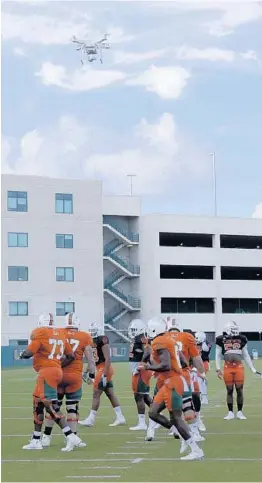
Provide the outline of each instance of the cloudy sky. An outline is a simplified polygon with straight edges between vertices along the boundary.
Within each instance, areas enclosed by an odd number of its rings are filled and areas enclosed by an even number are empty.
[[[105,193],[129,194],[129,174],[136,174],[133,184],[135,194],[143,195],[143,212],[167,212],[199,214],[213,214],[212,181],[212,159],[208,153],[216,152],[218,196],[218,210],[220,215],[249,217],[262,215],[262,3],[248,0],[242,2],[217,0],[172,2],[126,1],[17,1],[3,3],[2,26],[2,171],[10,173],[44,175],[58,177],[103,179]],[[79,54],[70,40],[73,35],[89,41],[97,40],[108,31],[111,50],[104,53],[104,61],[81,66]]]

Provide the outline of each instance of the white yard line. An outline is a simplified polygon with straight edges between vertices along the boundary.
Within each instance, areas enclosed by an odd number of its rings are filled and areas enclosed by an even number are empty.
[[[0,462],[3,463],[35,463],[45,463],[43,464],[50,463],[65,463],[70,462],[68,463],[82,462],[80,463],[87,462],[85,463],[94,462],[104,462],[108,463],[109,461],[112,462],[122,462],[126,461],[131,462],[133,461],[133,458],[109,458],[102,458],[94,459],[90,458],[88,459],[78,458],[64,459],[58,458],[56,459],[4,459]]]
[[[82,475],[80,476],[74,475],[72,476],[66,476],[66,478],[71,479],[106,479],[119,478],[122,476],[120,475],[101,475]]]
[[[113,456],[118,455],[148,455],[148,453],[140,453],[142,452],[135,453],[131,452],[133,453],[127,452],[112,452],[108,453],[105,454],[109,455],[115,455]]]
[[[262,435],[262,431],[252,432],[246,431],[242,432],[207,432],[203,434],[208,435]],[[96,436],[100,437],[101,436],[109,436],[113,435],[124,436],[130,436],[130,433],[126,432],[119,432],[115,433],[111,432],[104,433],[96,432],[91,432],[89,433],[90,434],[86,433],[84,434],[89,436],[89,435],[93,437]],[[27,433],[29,434],[2,434],[2,437],[10,437],[8,438],[15,437],[30,437],[32,433]],[[156,438],[159,439],[168,439],[172,440],[172,436],[168,437],[168,433],[159,435],[159,429],[156,434]],[[53,433],[52,436],[58,437],[62,437],[64,435],[61,433]],[[136,439],[144,439],[144,437],[142,436],[135,436]],[[134,442],[125,442],[128,444],[135,444],[135,440]],[[158,441],[153,441],[150,443],[155,443]],[[161,433],[165,432],[161,429]]]
[[[162,462],[166,462],[181,461],[181,458],[157,458],[153,456],[150,458],[142,458],[132,459],[128,458],[114,459],[108,458],[104,459],[44,459],[40,460],[36,459],[31,460],[23,459],[14,459],[2,460],[2,463],[32,463],[36,464],[41,463],[59,463],[89,462],[109,462],[113,461],[117,462],[128,461],[134,463],[139,463],[143,461],[151,462],[153,461]],[[235,462],[262,462],[262,458],[204,458],[203,462],[204,461],[212,461]],[[134,455],[138,454],[142,455],[146,455],[149,453],[108,453],[106,454],[121,455],[125,455],[127,454]]]

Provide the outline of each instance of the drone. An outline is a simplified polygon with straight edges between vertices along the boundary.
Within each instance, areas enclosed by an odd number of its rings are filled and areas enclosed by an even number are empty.
[[[96,42],[92,42],[89,44],[82,40],[78,40],[74,35],[71,40],[74,44],[78,44],[76,50],[81,52],[81,57],[80,61],[83,66],[84,64],[84,57],[86,54],[88,63],[92,63],[96,61],[98,56],[102,65],[103,61],[103,58],[102,53],[103,49],[110,49],[110,45],[107,41],[109,34],[104,34],[103,38]]]

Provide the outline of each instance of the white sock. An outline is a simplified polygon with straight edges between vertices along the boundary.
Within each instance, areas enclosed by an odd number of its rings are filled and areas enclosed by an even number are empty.
[[[201,388],[200,386],[201,390],[201,395],[203,396],[207,396],[207,386],[206,381],[201,381]]]
[[[97,413],[97,411],[96,410],[92,410],[91,408],[90,412],[89,417],[94,420],[95,420]]]
[[[114,409],[117,419],[122,418],[120,417],[124,417],[123,416],[120,406],[116,407]]]
[[[71,431],[71,430],[69,426],[65,426],[67,427],[63,428],[63,433],[65,433]]]
[[[153,430],[154,429],[156,424],[153,420],[149,418],[149,423],[148,428],[149,430]]]
[[[190,439],[186,441],[187,445],[189,446],[191,450],[195,452],[199,452],[200,449],[196,442],[195,442],[193,438],[190,438]]]
[[[145,424],[145,414],[138,414],[138,418],[139,424]]]

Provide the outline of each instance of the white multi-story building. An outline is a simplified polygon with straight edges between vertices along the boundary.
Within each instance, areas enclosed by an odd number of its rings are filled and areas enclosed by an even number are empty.
[[[63,321],[63,315],[72,310],[79,314],[84,330],[91,321],[104,322],[108,330],[124,333],[130,320],[135,317],[146,319],[156,315],[174,315],[185,329],[200,330],[211,333],[222,332],[225,321],[235,319],[243,332],[254,332],[254,337],[261,337],[262,329],[262,220],[254,219],[196,217],[158,214],[140,215],[140,198],[129,196],[102,196],[102,184],[98,181],[66,180],[27,176],[2,175],[2,345],[8,345],[9,341],[27,339],[40,312],[49,311],[56,314],[58,324]]]

